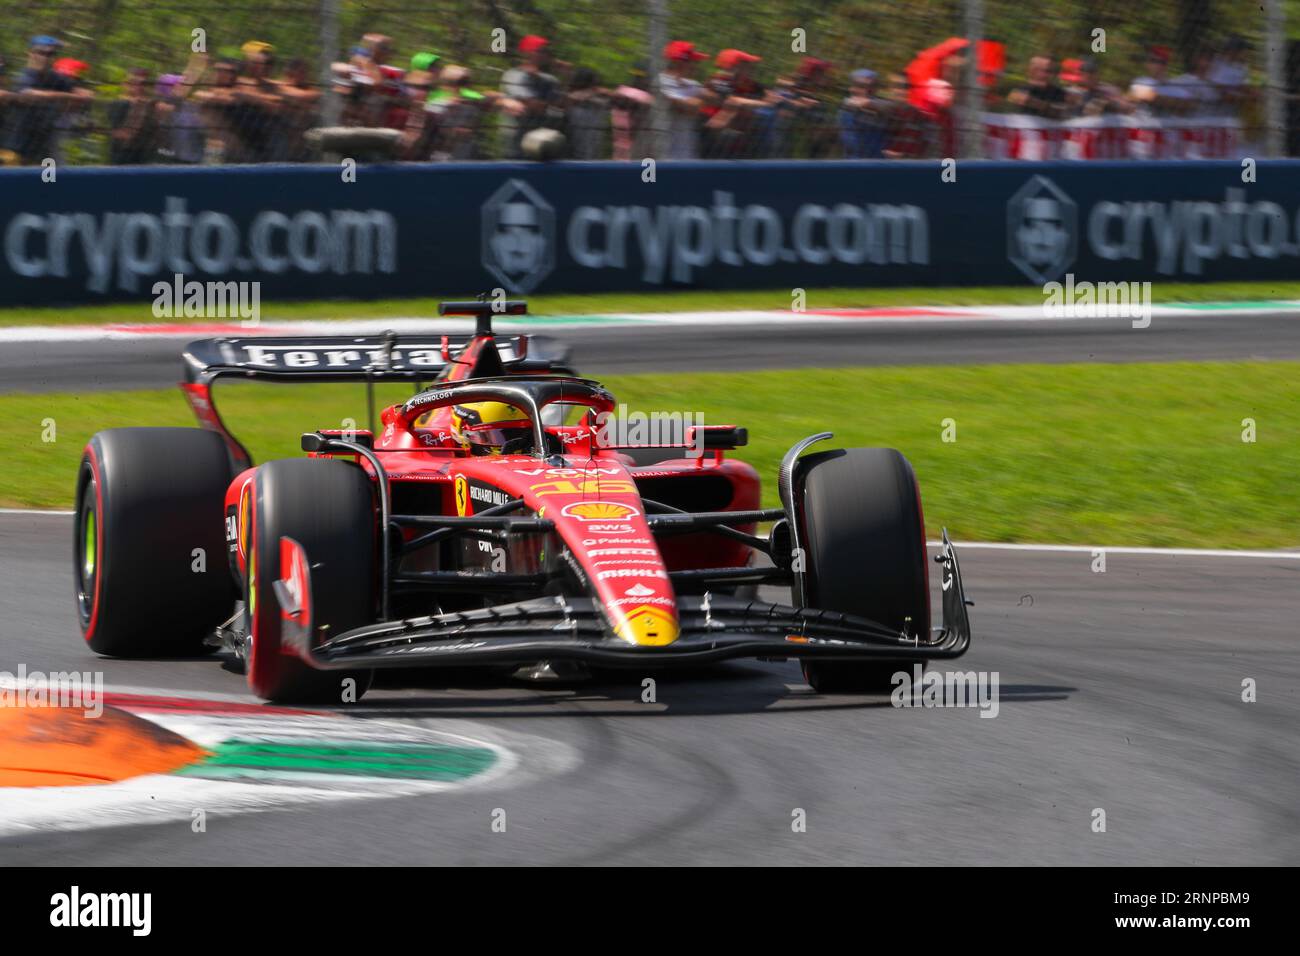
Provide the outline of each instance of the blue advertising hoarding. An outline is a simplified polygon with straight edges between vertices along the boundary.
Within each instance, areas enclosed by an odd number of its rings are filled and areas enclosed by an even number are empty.
[[[262,298],[359,298],[460,295],[501,287],[513,292],[1042,284],[1073,272],[1079,280],[1223,281],[1295,278],[1300,272],[1300,161],[1261,161],[1250,178],[1237,162],[957,163],[955,181],[945,181],[940,162],[823,162],[660,163],[651,182],[636,163],[506,163],[359,166],[353,183],[336,166],[69,168],[45,183],[39,169],[0,170],[0,304],[69,304],[152,299],[152,285],[178,275],[202,281],[259,280]]]

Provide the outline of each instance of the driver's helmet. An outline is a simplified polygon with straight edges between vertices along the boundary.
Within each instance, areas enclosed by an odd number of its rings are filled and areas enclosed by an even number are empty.
[[[452,417],[452,432],[455,439],[461,446],[477,455],[501,454],[508,449],[512,452],[527,451],[533,435],[532,424],[519,409],[503,402],[481,402],[454,406]]]

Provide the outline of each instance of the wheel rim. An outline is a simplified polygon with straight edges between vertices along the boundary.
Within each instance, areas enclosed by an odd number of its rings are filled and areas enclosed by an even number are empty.
[[[95,486],[93,477],[86,483],[82,499],[78,530],[77,566],[78,570],[78,606],[83,626],[89,623],[93,613],[96,591],[98,565],[97,561],[99,535],[97,510],[95,504]]]

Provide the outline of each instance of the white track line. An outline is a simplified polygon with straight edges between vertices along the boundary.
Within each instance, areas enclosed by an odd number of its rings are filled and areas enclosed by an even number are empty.
[[[534,320],[502,318],[496,324],[499,332],[540,332],[619,326],[691,325],[722,326],[754,324],[800,326],[821,323],[850,323],[873,325],[997,322],[1109,321],[1068,316],[1047,316],[1040,305],[991,306],[871,307],[860,311],[849,308],[794,312],[786,310],[732,310],[643,313],[613,313],[556,317],[555,322],[540,314]],[[0,343],[155,340],[268,335],[355,335],[378,334],[388,330],[420,334],[464,332],[464,321],[403,316],[377,319],[277,320],[247,327],[214,319],[187,327],[185,323],[108,323],[87,325],[23,326],[0,327]],[[1211,315],[1226,319],[1249,315],[1271,314],[1300,319],[1300,301],[1281,300],[1265,304],[1251,303],[1203,309],[1174,305],[1153,305],[1151,314],[1156,320]]]
[[[1008,550],[1013,551],[1086,553],[1104,552],[1108,554],[1126,554],[1160,556],[1175,556],[1217,558],[1262,558],[1300,560],[1300,551],[1169,548],[1110,546],[1030,544],[954,541],[954,545],[964,549]],[[941,546],[941,541],[928,541],[929,545],[936,547]]]

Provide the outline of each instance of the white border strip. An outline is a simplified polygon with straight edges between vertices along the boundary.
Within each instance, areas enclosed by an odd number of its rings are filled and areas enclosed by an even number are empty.
[[[1030,544],[955,541],[953,545],[966,549],[1003,550],[1013,551],[1046,552],[1127,554],[1160,556],[1253,558],[1300,560],[1300,551],[1172,548],[1109,546]],[[943,543],[939,541],[927,541],[928,546],[938,547]]]
[[[615,312],[553,317],[539,314],[532,319],[502,318],[496,323],[497,331],[542,333],[622,326],[718,326],[759,324],[798,327],[821,323],[834,324],[884,325],[989,322],[1126,322],[1130,320],[1045,315],[1042,305],[919,306],[831,307],[800,312],[772,309],[630,313]],[[246,328],[233,321],[135,323],[113,322],[84,325],[0,326],[0,343],[40,343],[92,341],[190,340],[195,338],[270,335],[368,335],[389,331],[430,334],[462,332],[468,327],[463,321],[397,315],[386,319],[274,320]],[[1201,316],[1226,318],[1260,315],[1300,319],[1300,301],[1279,300],[1271,302],[1159,304],[1152,306],[1152,317],[1161,320]]]

